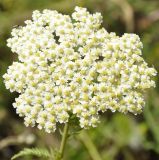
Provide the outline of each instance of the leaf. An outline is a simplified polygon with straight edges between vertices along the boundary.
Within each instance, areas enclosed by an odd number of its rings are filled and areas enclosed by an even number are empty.
[[[38,157],[47,158],[47,159],[51,157],[51,155],[47,149],[39,148],[35,148],[29,149],[31,148],[26,148],[24,149],[12,157],[11,160],[13,160],[23,156],[34,156]]]

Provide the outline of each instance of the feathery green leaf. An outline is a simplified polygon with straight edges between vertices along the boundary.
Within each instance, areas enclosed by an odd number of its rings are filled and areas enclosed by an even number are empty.
[[[20,157],[25,156],[33,156],[45,158],[47,159],[51,157],[51,155],[47,149],[39,148],[35,148],[29,149],[31,148],[26,148],[24,149],[15,155],[13,156],[11,160],[14,160]]]

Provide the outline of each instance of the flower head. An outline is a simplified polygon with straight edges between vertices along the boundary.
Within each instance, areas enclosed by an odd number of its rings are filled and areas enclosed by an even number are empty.
[[[8,41],[8,45],[12,51],[18,54],[19,62],[15,62],[9,67],[7,72],[4,76],[6,88],[12,92],[15,91],[20,94],[13,105],[16,109],[17,113],[24,118],[26,126],[37,124],[39,129],[44,128],[46,132],[53,132],[56,128],[56,123],[66,123],[71,115],[69,114],[74,114],[79,120],[81,128],[95,127],[99,121],[99,112],[105,112],[108,108],[113,112],[118,111],[124,113],[131,112],[135,114],[140,113],[145,103],[143,95],[146,89],[155,86],[155,82],[151,79],[157,74],[155,68],[149,68],[147,64],[141,56],[142,44],[139,37],[135,34],[124,34],[121,38],[114,33],[108,33],[105,29],[101,27],[102,17],[100,13],[90,14],[86,8],[76,7],[74,13],[70,16],[61,14],[56,11],[49,10],[45,10],[41,13],[38,11],[33,11],[32,20],[25,21],[25,26],[12,29],[12,36]]]

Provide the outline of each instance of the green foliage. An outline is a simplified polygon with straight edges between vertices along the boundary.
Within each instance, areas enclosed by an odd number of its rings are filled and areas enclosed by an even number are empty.
[[[52,157],[52,156],[48,150],[46,149],[39,148],[35,148],[29,149],[31,148],[25,148],[25,149],[16,154],[12,157],[12,160],[14,160],[20,157],[27,156],[34,156],[42,158],[47,159],[47,160]]]

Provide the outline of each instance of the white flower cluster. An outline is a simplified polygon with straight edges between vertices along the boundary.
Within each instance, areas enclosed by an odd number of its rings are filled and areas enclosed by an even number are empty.
[[[98,124],[100,112],[105,112],[108,108],[113,112],[117,111],[125,113],[130,112],[136,114],[141,112],[144,104],[143,94],[146,88],[155,87],[155,82],[151,79],[157,74],[155,68],[149,68],[147,64],[141,56],[142,43],[137,35],[133,34],[125,34],[121,37],[117,37],[115,33],[108,33],[105,29],[100,27],[102,21],[102,17],[100,13],[90,14],[86,8],[76,7],[74,13],[70,16],[61,14],[56,11],[49,10],[45,10],[41,13],[38,11],[33,11],[32,20],[25,21],[25,26],[12,29],[12,38],[8,39],[8,45],[12,51],[18,54],[19,62],[14,62],[9,68],[7,73],[3,76],[5,80],[6,88],[16,92],[21,93],[13,105],[19,115],[24,117],[26,126],[33,126],[37,124],[39,129],[44,128],[46,132],[54,132],[56,128],[56,123],[66,123],[72,114],[79,118],[79,123],[82,128],[94,127]]]

